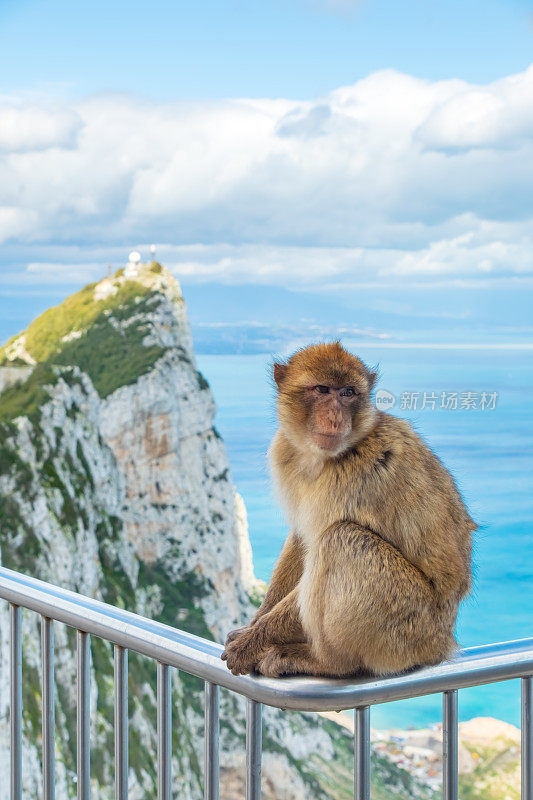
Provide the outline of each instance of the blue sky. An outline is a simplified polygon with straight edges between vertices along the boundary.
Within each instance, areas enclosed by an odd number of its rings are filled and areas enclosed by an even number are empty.
[[[150,2],[134,0],[80,0],[74,3],[67,0],[5,0],[0,5],[2,28],[0,55],[0,91],[51,90],[75,94],[112,90],[127,91],[157,99],[228,97],[282,97],[308,99],[387,67],[430,79],[460,77],[468,81],[487,82],[527,67],[532,59],[533,29],[533,6],[530,0],[301,0],[154,0]]]
[[[153,241],[159,257],[188,284],[230,284],[250,287],[243,296],[243,318],[260,318],[261,286],[336,298],[358,315],[373,309],[383,319],[394,314],[398,330],[416,320],[429,337],[448,318],[464,328],[453,335],[464,338],[474,329],[530,342],[533,335],[527,301],[533,287],[533,1],[527,0],[446,0],[313,0],[200,2],[79,2],[20,0],[0,3],[0,339],[25,326],[37,311],[122,263],[133,247],[145,254]],[[205,318],[217,312],[205,294]],[[505,315],[494,312],[504,300]]]

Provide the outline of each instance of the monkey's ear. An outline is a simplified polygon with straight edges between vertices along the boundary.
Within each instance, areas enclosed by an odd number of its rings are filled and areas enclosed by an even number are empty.
[[[378,377],[378,372],[374,372],[370,371],[368,376],[369,384],[369,392],[370,390],[371,392],[374,387]]]
[[[286,375],[288,368],[287,364],[279,363],[275,362],[273,366],[273,374],[274,380],[278,388],[280,388]]]

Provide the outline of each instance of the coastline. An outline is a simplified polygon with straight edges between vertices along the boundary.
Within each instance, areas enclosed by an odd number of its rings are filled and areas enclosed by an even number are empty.
[[[471,798],[483,797],[487,799],[520,797],[520,752],[521,736],[520,729],[513,724],[490,717],[476,717],[470,720],[459,723],[459,777],[471,789]],[[404,729],[397,728],[381,729],[371,729],[371,745],[374,750],[411,774],[433,791],[438,792],[442,785],[442,723],[438,722],[428,727]],[[324,717],[354,733],[354,717],[343,712],[318,712]]]

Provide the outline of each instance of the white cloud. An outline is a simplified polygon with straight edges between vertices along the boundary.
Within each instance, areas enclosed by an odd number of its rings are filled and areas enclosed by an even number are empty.
[[[45,265],[51,275],[59,259],[66,265],[104,262],[132,246],[153,240],[161,242],[159,253],[183,273],[279,283],[390,279],[491,278],[532,272],[533,164],[533,69],[480,87],[457,80],[430,82],[385,69],[311,102],[246,99],[158,104],[123,96],[98,96],[77,102],[43,105],[11,99],[0,105],[0,240],[12,255]],[[46,273],[32,267],[25,278],[36,281]],[[71,260],[75,246],[80,255]]]
[[[420,127],[418,133],[420,140],[430,147],[441,148],[464,148],[503,147],[516,146],[520,139],[531,142],[533,130],[533,65],[523,73],[497,81],[486,87],[469,86],[465,84],[436,107]]]
[[[14,205],[0,205],[0,242],[12,238],[31,237],[32,232],[38,222],[38,215],[31,209],[20,208]]]
[[[471,230],[455,235],[446,235],[424,246],[408,249],[391,246],[375,247],[341,247],[261,244],[257,243],[226,244],[156,245],[156,257],[170,268],[177,277],[202,282],[211,280],[238,283],[256,282],[290,288],[325,289],[378,285],[389,287],[407,283],[418,286],[429,281],[433,285],[477,286],[491,281],[495,287],[505,281],[533,279],[533,241],[524,235],[527,224],[489,224],[469,219]],[[12,270],[4,274],[3,282],[10,285],[77,284],[99,279],[105,274],[109,262],[115,269],[125,262],[130,247],[118,246],[104,248],[88,245],[76,249],[57,245],[52,248],[58,260],[29,262],[22,270]],[[134,242],[144,258],[148,259],[150,242]],[[455,220],[453,227],[457,231],[467,228],[467,220]],[[33,245],[32,251],[38,252],[40,245]]]
[[[66,148],[72,148],[76,145],[77,137],[81,124],[81,120],[73,110],[64,108],[50,108],[33,105],[26,106],[19,102],[0,99],[0,151],[8,153],[23,153],[33,151],[42,151],[53,147]]]
[[[460,274],[465,275],[480,275],[494,273],[499,274],[511,272],[518,273],[533,273],[533,249],[531,240],[526,244],[495,239],[486,243],[479,241],[472,231],[451,239],[431,242],[428,247],[402,255],[392,267],[382,269],[380,273],[386,275],[417,276],[448,275]]]

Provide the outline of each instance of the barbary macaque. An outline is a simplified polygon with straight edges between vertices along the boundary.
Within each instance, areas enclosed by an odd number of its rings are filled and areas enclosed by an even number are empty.
[[[417,666],[438,663],[448,657],[455,647],[454,630],[459,601],[470,591],[472,533],[477,527],[467,511],[451,474],[407,422],[376,409],[370,399],[377,375],[338,343],[313,345],[297,352],[285,363],[274,364],[274,379],[277,387],[279,427],[269,453],[275,485],[291,527],[263,603],[250,624],[229,634],[222,657],[235,675],[256,671],[270,677],[299,673],[325,676],[372,675],[383,676]]]

